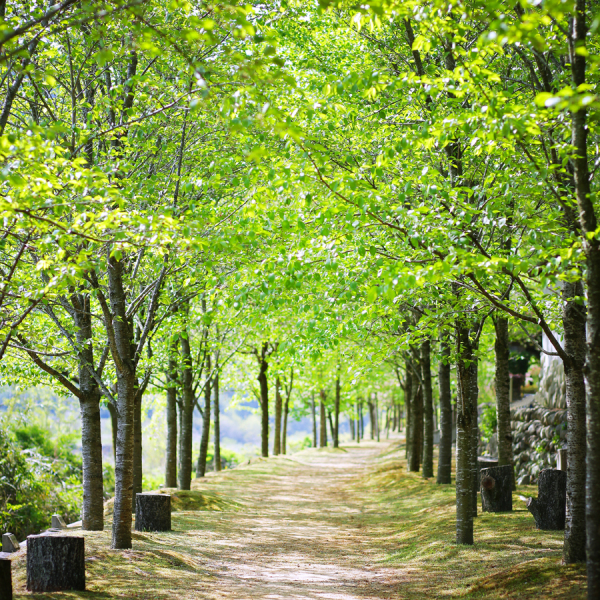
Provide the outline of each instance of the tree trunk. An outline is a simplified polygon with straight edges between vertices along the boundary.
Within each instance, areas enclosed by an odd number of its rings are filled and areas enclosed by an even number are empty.
[[[498,454],[498,466],[513,465],[513,440],[510,415],[510,405],[509,342],[508,319],[499,315],[494,321],[495,331],[495,379],[497,422]]]
[[[212,387],[211,370],[212,368],[210,355],[207,351],[206,358],[206,369],[207,377],[204,390],[204,396],[205,402],[203,414],[202,430],[197,463],[196,468],[196,478],[204,477],[206,473],[206,468],[210,429],[211,417],[211,403]]]
[[[72,298],[74,320],[77,327],[76,338],[81,349],[78,364],[79,388],[81,394],[80,399],[83,483],[82,529],[102,531],[104,527],[102,448],[101,431],[100,406],[101,393],[98,384],[90,372],[89,367],[93,365],[92,320],[89,294],[82,295]],[[113,450],[116,446],[113,431]]]
[[[311,395],[311,410],[312,416],[313,438],[313,448],[317,448],[317,436],[316,413],[316,408],[315,404],[314,391]]]
[[[217,354],[215,367],[216,369],[216,373],[213,381],[214,401],[214,471],[218,472],[222,470],[220,441],[220,399],[218,363],[218,356]]]
[[[134,442],[134,407],[137,382],[134,369],[128,370],[123,369],[120,373],[117,369],[118,414],[117,449],[115,472],[115,493],[111,548],[116,549],[128,549],[132,547],[132,539],[131,534],[133,502],[133,464]]]
[[[142,461],[142,396],[137,389],[134,407],[134,444],[133,467],[133,497],[135,500],[136,494],[143,492],[142,491],[142,474],[143,470]],[[135,513],[135,503],[134,501],[132,509]]]
[[[260,386],[260,397],[261,419],[261,453],[263,457],[268,457],[269,421],[268,390],[268,381],[267,377],[268,363],[265,358],[262,358],[260,365],[260,370],[258,378]],[[263,345],[263,355],[265,351],[265,345]]]
[[[411,421],[409,463],[409,471],[417,473],[420,469],[423,446],[423,387],[416,375],[420,369],[420,363],[414,360],[410,363],[414,369],[411,390],[411,398],[410,402],[411,408]]]
[[[183,490],[190,490],[191,486],[192,474],[193,432],[194,395],[193,384],[193,366],[189,335],[189,332],[184,332],[180,339],[181,357],[181,411],[179,474],[179,488]]]
[[[362,407],[362,399],[357,404],[357,442],[359,443],[364,437],[364,427]]]
[[[289,411],[289,404],[290,398],[287,394],[284,404],[283,424],[282,437],[282,454],[286,455],[287,451],[287,430]]]
[[[336,381],[335,397],[334,410],[334,426],[333,445],[334,449],[339,447],[339,420],[340,402],[341,388],[339,372]]]
[[[478,458],[479,453],[478,448],[479,440],[478,417],[478,360],[475,354],[477,347],[475,344],[473,347],[473,359],[467,368],[471,371],[469,380],[470,384],[471,405],[473,408],[473,414],[471,432],[470,465],[471,472],[479,473]],[[473,516],[477,517],[477,494],[479,490],[477,481],[472,479],[472,486],[473,502],[472,506]]]
[[[440,415],[440,431],[439,454],[437,480],[437,484],[451,484],[452,436],[452,416],[451,395],[450,372],[450,349],[447,341],[441,341],[441,352],[438,373]]]
[[[584,374],[586,355],[586,313],[585,306],[577,302],[574,298],[582,298],[584,293],[582,281],[571,283],[563,282],[563,309],[564,349],[569,358],[569,362],[564,362],[567,409],[567,468],[565,533],[563,551],[563,559],[565,563],[583,562],[586,558],[586,516],[585,512],[586,450],[585,440],[586,432],[586,396]]]
[[[378,397],[375,392],[374,399],[374,422],[377,442],[381,441],[380,440],[380,417],[379,412]]]
[[[470,366],[474,361],[474,350],[467,327],[460,325],[457,329],[457,367],[459,387],[459,397],[457,415],[456,490],[456,520],[457,531],[456,540],[458,544],[473,545],[473,485],[471,467],[472,444],[475,408],[472,403],[473,396],[471,392],[472,386],[471,378],[473,371]]]
[[[281,452],[281,433],[282,411],[282,402],[280,378],[276,376],[275,395],[275,423],[273,455],[279,455]]]
[[[404,390],[404,402],[406,410],[405,433],[405,458],[409,460],[412,443],[411,437],[412,427],[412,415],[411,411],[412,405],[413,383],[413,375],[412,371],[411,360],[407,359],[405,363],[406,376]]]
[[[351,436],[351,441],[355,441],[356,437],[355,426],[355,416],[351,413],[350,412],[349,419],[349,424]]]
[[[588,142],[587,109],[580,105],[572,115],[571,129],[574,154],[571,163],[573,167],[577,204],[582,236],[582,245],[586,258],[586,277],[589,315],[587,325],[588,354],[586,372],[588,408],[586,474],[586,515],[588,599],[600,599],[600,389],[600,241],[597,235],[598,221],[591,192],[587,146]],[[586,83],[586,55],[578,49],[585,49],[588,32],[586,21],[586,0],[575,0],[575,13],[570,25],[569,51],[573,85],[575,89]]]
[[[431,374],[431,360],[430,356],[431,352],[431,345],[429,340],[425,340],[421,347],[421,374],[423,382],[423,403],[424,425],[423,456],[422,474],[424,478],[428,478],[433,477],[433,436],[434,432],[433,425],[433,400]]]
[[[103,480],[100,405],[100,391],[96,388],[88,397],[87,393],[80,401],[82,436],[83,491],[82,524],[82,529],[99,531],[103,531]]]
[[[167,384],[166,400],[167,404],[166,409],[167,430],[166,451],[165,478],[165,487],[169,488],[173,488],[177,487],[177,439],[178,435],[177,420],[177,363],[176,358],[177,340],[171,346],[167,372],[166,376]]]
[[[107,404],[107,408],[109,412],[110,416],[111,424],[111,431],[113,451],[113,457],[114,463],[116,466],[117,446],[118,418],[117,413],[117,409],[115,405],[110,401]]]
[[[374,407],[373,403],[371,399],[370,398],[367,402],[368,407],[369,411],[369,427],[370,439],[373,440],[375,439],[375,427],[374,420],[375,422],[374,413]]]
[[[321,388],[320,393],[320,437],[319,444],[322,449],[327,446],[327,422],[325,403],[325,392]]]
[[[331,438],[333,444],[334,434],[335,436],[334,424],[331,411],[327,411],[327,415],[330,428]]]

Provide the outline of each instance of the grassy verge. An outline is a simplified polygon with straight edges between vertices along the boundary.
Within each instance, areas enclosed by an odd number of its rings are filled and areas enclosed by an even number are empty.
[[[408,568],[417,576],[410,579],[408,597],[513,598],[535,598],[556,599],[585,597],[585,565],[562,565],[563,532],[543,531],[535,529],[534,521],[520,496],[537,496],[537,486],[521,486],[513,495],[513,513],[501,514],[482,513],[480,498],[474,532],[475,544],[469,547],[455,545],[455,485],[437,485],[434,479],[424,480],[420,474],[407,472],[402,448],[395,448],[382,455],[374,472],[361,483],[363,494],[372,494],[374,500],[366,523],[380,539],[385,554],[379,562],[384,565]],[[390,511],[394,516],[393,524],[388,522]]]

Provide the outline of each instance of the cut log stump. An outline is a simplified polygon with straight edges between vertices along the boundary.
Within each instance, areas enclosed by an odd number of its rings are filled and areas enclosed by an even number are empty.
[[[136,497],[135,530],[140,531],[171,531],[171,496],[166,494],[144,493],[137,493]]]
[[[477,462],[478,467],[477,474],[477,489],[479,492],[481,485],[481,470],[485,468],[493,467],[498,466],[498,459],[491,457],[478,457]]]
[[[11,560],[7,557],[0,557],[0,599],[5,600],[12,600],[13,597],[12,592],[12,583],[11,564]]]
[[[535,520],[537,529],[548,530],[564,530],[565,526],[566,502],[566,490],[567,472],[556,469],[545,469],[541,471],[538,482],[538,498],[529,498],[526,505],[528,509],[532,514]]]
[[[512,466],[508,465],[506,466],[498,466],[486,468],[481,470],[481,485],[482,507],[483,512],[512,512],[512,481],[513,477]]]
[[[27,590],[35,592],[49,592],[67,590],[85,591],[85,561],[84,538],[59,535],[32,535],[27,537]]]

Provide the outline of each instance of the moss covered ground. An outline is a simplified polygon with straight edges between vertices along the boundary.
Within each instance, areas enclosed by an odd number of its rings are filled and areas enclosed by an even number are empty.
[[[459,547],[454,544],[454,486],[437,486],[434,480],[424,481],[419,474],[407,473],[402,448],[394,441],[347,446],[340,450],[306,450],[289,457],[262,459],[194,482],[192,492],[169,490],[175,495],[172,533],[134,533],[132,551],[110,551],[110,526],[103,532],[68,532],[86,537],[86,571],[88,591],[30,595],[25,590],[25,557],[22,551],[14,559],[15,599],[65,598],[234,599],[328,599],[337,600],[421,598],[584,598],[585,579],[584,567],[561,565],[562,532],[539,532],[519,495],[535,495],[535,488],[522,486],[514,497],[513,514],[482,514],[476,519],[474,547]]]

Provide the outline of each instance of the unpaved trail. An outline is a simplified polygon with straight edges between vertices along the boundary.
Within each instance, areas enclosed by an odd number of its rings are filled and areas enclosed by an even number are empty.
[[[402,569],[380,567],[373,561],[381,556],[381,550],[362,522],[365,515],[365,500],[355,486],[373,465],[375,458],[386,445],[368,443],[346,448],[346,452],[316,452],[301,454],[288,459],[277,459],[282,465],[279,473],[256,474],[251,478],[243,478],[244,487],[237,498],[244,504],[243,510],[228,514],[209,513],[205,525],[212,532],[203,552],[204,556],[212,555],[208,569],[214,569],[218,575],[199,597],[214,598],[236,598],[302,599],[323,598],[342,600],[396,598],[404,574]],[[235,472],[230,481],[235,488]]]
[[[377,458],[391,443],[366,442],[340,450],[309,450],[292,456],[256,460],[250,464],[194,481],[192,488],[214,503],[203,510],[179,510],[172,513],[173,531],[162,533],[133,533],[133,549],[125,551],[110,550],[110,524],[101,532],[68,531],[69,535],[84,535],[86,542],[86,592],[64,592],[49,594],[31,594],[26,591],[26,558],[22,550],[14,558],[15,600],[37,599],[95,598],[102,599],[141,598],[150,600],[235,599],[321,599],[354,600],[402,598],[402,583],[414,578],[413,568],[382,566],[382,560],[393,543],[388,537],[395,523],[391,507],[375,503],[373,489],[365,485],[365,477],[376,468]],[[371,527],[374,518],[380,523],[379,527]]]

